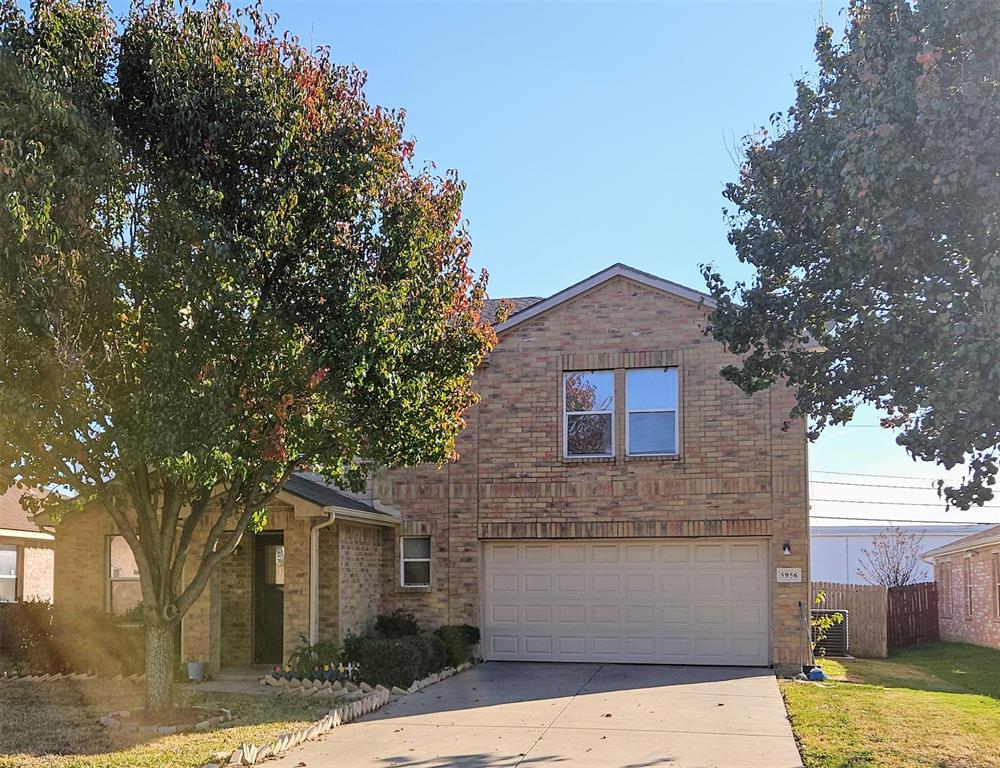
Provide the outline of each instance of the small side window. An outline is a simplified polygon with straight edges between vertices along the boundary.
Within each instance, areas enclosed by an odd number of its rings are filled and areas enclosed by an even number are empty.
[[[405,587],[425,587],[431,585],[431,542],[430,537],[403,537],[401,541],[401,585]]]
[[[17,598],[17,546],[3,545],[0,549],[0,602],[15,602]]]
[[[119,615],[127,613],[138,606],[142,598],[138,567],[132,550],[122,536],[111,536],[108,542],[108,607],[111,612]]]

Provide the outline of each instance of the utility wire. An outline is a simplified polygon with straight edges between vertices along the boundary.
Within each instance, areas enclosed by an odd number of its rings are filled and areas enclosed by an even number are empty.
[[[924,480],[935,481],[943,478],[935,477],[925,477],[903,476],[865,473],[819,470],[812,469],[810,473],[819,474],[823,474],[844,476],[865,477],[870,477],[888,479],[917,480]]]
[[[984,526],[997,525],[1000,521],[992,522],[973,521],[935,520],[902,519],[880,518],[872,518],[810,514],[811,519],[838,520],[843,520],[869,522],[909,523],[920,524],[983,525]]]
[[[928,490],[933,489],[933,486],[914,486],[887,484],[858,483],[838,481],[810,480],[809,482],[817,484],[874,488],[904,489],[911,490]]]
[[[914,506],[939,508],[945,506],[945,503],[935,504],[886,501],[853,500],[851,499],[812,499],[813,502],[840,503],[848,503],[870,505]],[[1000,505],[984,505],[976,507],[978,509],[1000,509]]]

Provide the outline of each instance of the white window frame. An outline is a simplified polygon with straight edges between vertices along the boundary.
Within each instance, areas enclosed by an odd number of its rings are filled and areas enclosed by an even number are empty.
[[[20,555],[19,548],[15,545],[0,545],[0,549],[4,551],[13,551],[14,555],[14,562],[15,566],[13,575],[0,574],[0,579],[12,581],[14,585],[14,602],[17,602],[20,596],[18,586],[19,588]]]
[[[121,534],[111,534],[106,537],[105,558],[106,600],[106,609],[109,613],[114,611],[113,600],[113,584],[121,582],[140,582],[140,577],[136,576],[122,577],[113,577],[111,569],[111,561],[112,543],[115,538],[120,538],[127,543],[127,542]]]
[[[563,457],[567,459],[581,459],[596,458],[607,459],[616,457],[616,414],[617,396],[614,369],[596,369],[592,370],[584,370],[564,371],[562,384],[563,438]],[[611,444],[609,453],[577,454],[570,454],[568,448],[568,423],[570,415],[574,416],[589,415],[611,415]],[[569,377],[581,374],[593,374],[595,373],[610,374],[612,382],[612,401],[610,410],[574,411],[567,411],[566,386]]]
[[[972,566],[971,557],[964,558],[964,584],[965,606],[965,615],[966,619],[973,619],[973,610],[972,597],[973,593],[972,576]]]
[[[994,552],[992,555],[993,594],[994,612],[994,618],[1000,620],[1000,552]]]
[[[626,456],[635,458],[654,457],[672,457],[679,456],[681,441],[679,412],[681,400],[681,387],[679,366],[666,366],[661,368],[638,368],[626,369],[624,378],[625,386],[625,422]],[[669,370],[675,370],[677,389],[677,402],[674,408],[650,409],[630,409],[628,403],[628,373],[634,370],[661,370],[665,372]],[[630,425],[629,416],[633,413],[673,413],[674,417],[675,448],[674,452],[658,453],[631,453],[629,429]]]
[[[400,586],[406,588],[424,588],[432,586],[433,571],[432,556],[433,551],[432,546],[432,537],[425,535],[413,535],[409,536],[401,536],[399,549],[400,555]],[[416,584],[407,583],[405,579],[405,564],[409,562],[424,562],[428,563],[428,582]],[[405,555],[405,541],[409,539],[426,539],[428,543],[428,552],[429,556],[426,558],[407,558]]]
[[[942,615],[946,618],[951,618],[953,615],[953,591],[952,568],[951,562],[943,562],[940,566],[941,572],[938,580],[942,588],[940,597],[943,601],[942,610]]]

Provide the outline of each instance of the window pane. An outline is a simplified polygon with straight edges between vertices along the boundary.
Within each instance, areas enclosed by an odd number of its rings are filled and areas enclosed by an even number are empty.
[[[16,599],[16,579],[4,577],[6,578],[0,578],[0,602],[14,602]]]
[[[430,563],[427,561],[409,561],[403,563],[403,584],[409,586],[414,586],[416,585],[425,586],[430,584]]]
[[[588,415],[568,415],[567,432],[567,455],[571,456],[584,455],[611,455],[612,435],[612,414],[590,414]]]
[[[284,549],[283,545],[266,545],[264,554],[265,560],[265,584],[272,585],[284,585]]]
[[[628,410],[677,409],[677,369],[672,367],[667,369],[638,369],[626,371],[626,402]]]
[[[9,577],[16,577],[17,559],[17,554],[16,547],[3,547],[0,551],[0,577],[6,576]]]
[[[110,553],[110,577],[114,579],[123,578],[139,578],[139,571],[135,558],[128,544],[122,536],[115,536],[111,538]]]
[[[652,454],[673,454],[677,452],[676,435],[676,414],[672,412],[629,413],[629,454],[633,455]]]
[[[141,600],[141,589],[140,582],[136,580],[130,580],[126,581],[111,581],[111,609],[112,613],[120,615],[125,613],[133,609],[138,606]]]
[[[429,559],[431,555],[430,537],[420,537],[416,538],[403,538],[403,555],[404,559],[409,559],[413,558],[420,559]]]
[[[614,400],[614,382],[613,371],[601,371],[599,372],[582,372],[567,374],[564,379],[566,412],[613,410]]]

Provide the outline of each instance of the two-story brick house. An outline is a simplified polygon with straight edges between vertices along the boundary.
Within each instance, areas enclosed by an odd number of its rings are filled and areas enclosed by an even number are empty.
[[[281,509],[269,516],[269,530],[252,538],[224,568],[183,623],[183,654],[220,666],[281,659],[301,637],[338,639],[365,628],[377,612],[404,607],[428,624],[467,623],[481,627],[485,659],[767,665],[793,670],[805,661],[809,601],[806,442],[802,423],[787,422],[793,393],[780,386],[749,398],[718,374],[732,358],[702,331],[710,299],[703,294],[623,265],[615,265],[547,299],[515,300],[515,313],[497,328],[500,342],[475,377],[481,402],[470,411],[457,447],[461,458],[445,466],[387,470],[374,477],[369,497],[357,498],[323,486],[317,478],[299,478],[280,499]],[[81,558],[97,549],[98,523],[64,525],[57,535],[56,593],[78,581]],[[279,586],[283,601],[270,607],[262,597]]]

